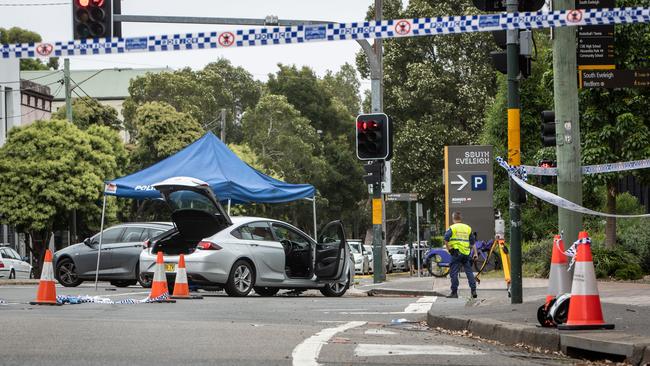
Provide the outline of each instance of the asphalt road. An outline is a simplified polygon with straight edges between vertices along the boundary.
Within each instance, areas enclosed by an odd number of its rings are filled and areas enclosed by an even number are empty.
[[[297,297],[282,294],[268,299],[254,295],[244,298],[229,298],[222,292],[210,293],[202,300],[186,300],[171,304],[84,304],[57,306],[32,306],[27,303],[35,298],[36,286],[0,286],[0,298],[8,303],[0,305],[0,327],[2,334],[0,345],[0,364],[5,365],[208,365],[237,365],[394,364],[425,365],[436,364],[459,365],[545,365],[568,364],[572,361],[557,356],[532,353],[520,348],[510,348],[429,329],[422,325],[427,310],[432,307],[464,306],[459,301],[432,297],[368,297],[357,293],[338,298],[327,298],[310,291]],[[114,300],[127,298],[144,299],[147,295],[146,289],[135,287],[117,289],[101,282],[98,292],[89,283],[73,289],[57,287],[57,294],[109,297]]]

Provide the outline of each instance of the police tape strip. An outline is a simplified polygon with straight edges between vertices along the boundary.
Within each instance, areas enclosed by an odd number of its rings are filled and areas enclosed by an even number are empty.
[[[607,173],[625,171],[650,168],[650,159],[645,159],[643,160],[638,160],[626,162],[615,163],[584,166],[582,168],[582,174],[588,175],[590,174]],[[523,165],[521,167],[525,170],[528,175],[545,176],[557,176],[557,168],[545,168],[533,166]]]
[[[643,218],[650,217],[650,214],[626,215],[621,215],[604,213],[592,210],[576,204],[545,190],[531,185],[527,183],[515,173],[512,169],[502,158],[498,157],[497,160],[500,166],[507,170],[510,177],[523,189],[534,196],[544,201],[561,208],[584,214],[604,217],[627,218]]]
[[[645,23],[650,22],[650,8],[638,7],[619,8],[564,10],[549,12],[532,12],[489,14],[406,19],[282,27],[252,28],[218,32],[206,32],[122,38],[106,38],[47,43],[26,43],[0,46],[0,58],[29,58],[108,54],[118,54],[142,52],[153,52],[241,47],[348,40],[371,39],[381,39],[494,31],[508,29],[528,29],[591,25]]]
[[[133,299],[124,299],[116,301],[112,300],[108,298],[98,296],[80,295],[59,295],[56,297],[57,303],[62,304],[79,304],[86,303],[109,304],[131,304],[148,303],[157,302],[168,299],[170,294],[165,293],[155,298],[146,298],[141,300]]]

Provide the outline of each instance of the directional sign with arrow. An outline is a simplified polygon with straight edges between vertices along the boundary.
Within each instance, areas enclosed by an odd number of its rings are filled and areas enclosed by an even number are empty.
[[[451,181],[450,184],[454,185],[458,185],[457,191],[461,191],[466,185],[467,187],[468,182],[462,175],[458,174],[455,175],[461,180],[453,181]]]

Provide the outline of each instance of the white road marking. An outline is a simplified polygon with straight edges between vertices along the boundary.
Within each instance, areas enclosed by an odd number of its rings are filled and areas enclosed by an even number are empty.
[[[322,330],[304,341],[294,348],[292,353],[293,365],[296,366],[310,366],[319,365],[317,361],[322,346],[326,344],[328,340],[338,333],[346,330],[364,325],[366,321],[352,321],[333,328],[327,328]]]
[[[398,334],[394,332],[381,329],[369,329],[365,331],[365,334],[370,335],[393,335]]]
[[[485,353],[467,348],[453,346],[439,345],[398,345],[376,344],[359,344],[355,349],[354,354],[358,357],[389,356],[418,355],[456,355],[460,356],[475,355],[482,355]]]
[[[386,315],[401,314],[405,314],[405,312],[401,311],[397,311],[399,312],[339,312],[339,314],[346,315]]]
[[[432,304],[438,299],[434,296],[426,296],[419,299],[414,303],[410,304],[404,309],[404,313],[408,313],[423,314],[427,313],[431,308]]]

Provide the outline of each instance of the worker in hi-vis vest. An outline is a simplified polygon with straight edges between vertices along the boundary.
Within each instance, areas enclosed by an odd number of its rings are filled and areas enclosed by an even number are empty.
[[[473,275],[472,262],[470,259],[470,247],[473,247],[473,259],[477,259],[477,251],[475,245],[475,237],[472,233],[472,229],[469,225],[462,223],[462,215],[458,212],[452,212],[452,219],[453,223],[445,233],[444,237],[445,245],[452,257],[450,265],[451,293],[447,298],[458,298],[458,289],[459,283],[458,276],[462,266],[467,277],[468,283],[471,290],[471,294],[473,298],[477,297],[475,276]]]

